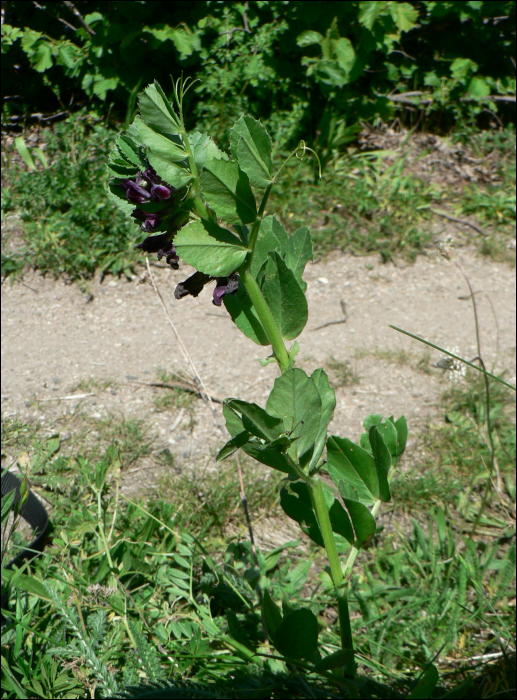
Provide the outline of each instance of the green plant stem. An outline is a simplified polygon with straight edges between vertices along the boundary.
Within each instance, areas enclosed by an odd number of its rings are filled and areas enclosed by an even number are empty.
[[[325,500],[321,480],[317,477],[306,480],[322,536],[329,563],[331,575],[336,594],[338,607],[338,614],[340,626],[341,642],[343,650],[349,650],[351,657],[345,672],[350,676],[355,676],[355,665],[353,660],[354,650],[346,588],[344,584],[344,578]]]
[[[289,367],[289,357],[283,339],[269,307],[254,277],[247,270],[239,271],[241,279],[255,309],[270,343],[273,349],[274,354],[279,363],[282,373],[286,371]]]

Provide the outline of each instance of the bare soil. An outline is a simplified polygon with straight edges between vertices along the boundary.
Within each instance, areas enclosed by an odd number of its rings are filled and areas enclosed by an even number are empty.
[[[193,410],[158,410],[155,400],[168,390],[147,385],[157,380],[157,369],[191,374],[144,270],[132,280],[94,279],[90,297],[75,286],[30,272],[22,280],[2,286],[2,416],[16,416],[26,421],[38,421],[51,432],[58,426],[65,441],[79,421],[122,413],[128,418],[142,418],[152,425],[155,453],[169,448],[177,471],[193,468],[215,469],[214,452],[225,439],[208,407],[196,398]],[[407,416],[411,436],[405,460],[414,458],[415,439],[435,412],[439,396],[449,381],[448,373],[434,367],[441,354],[433,349],[426,358],[427,347],[387,327],[391,323],[444,347],[454,347],[469,361],[477,356],[474,318],[466,284],[454,263],[433,250],[413,263],[381,264],[376,259],[337,254],[306,267],[310,320],[299,340],[298,365],[309,372],[333,359],[347,362],[356,382],[337,387],[337,405],[330,431],[357,439],[362,429],[362,421],[370,412]],[[152,268],[167,307],[200,375],[211,393],[220,398],[235,396],[264,405],[278,372],[273,364],[261,368],[256,358],[264,358],[270,349],[255,345],[238,331],[223,308],[213,306],[208,288],[196,299],[174,300],[174,287],[191,273],[185,265],[180,271]],[[509,369],[509,381],[515,382],[515,271],[505,264],[481,257],[465,246],[453,254],[471,280],[476,295],[484,361],[498,370]],[[152,458],[135,469],[127,469],[123,488],[132,492],[155,486],[163,469]],[[347,321],[314,330],[325,323],[344,319],[343,305]],[[339,384],[338,372],[329,369],[330,376]],[[222,405],[215,404],[219,419]]]

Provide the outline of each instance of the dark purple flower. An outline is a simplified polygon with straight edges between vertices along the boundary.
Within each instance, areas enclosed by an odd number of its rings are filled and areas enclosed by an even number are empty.
[[[130,215],[139,221],[143,222],[141,225],[141,230],[147,233],[153,231],[160,222],[159,214],[155,213],[149,213],[142,211],[144,210],[136,209]]]
[[[187,295],[191,295],[197,297],[207,283],[214,279],[214,278],[202,272],[197,271],[183,282],[178,284],[174,293],[176,299],[181,299]]]
[[[213,304],[219,307],[221,306],[223,297],[228,294],[233,294],[239,289],[239,279],[234,273],[228,277],[221,277],[217,278],[217,283],[213,293]]]
[[[173,191],[164,185],[158,184],[151,187],[151,195],[154,201],[160,201],[165,200],[170,198]]]
[[[120,186],[125,190],[128,201],[136,204],[143,203],[151,199],[151,194],[142,186],[131,180],[127,179],[120,183]]]

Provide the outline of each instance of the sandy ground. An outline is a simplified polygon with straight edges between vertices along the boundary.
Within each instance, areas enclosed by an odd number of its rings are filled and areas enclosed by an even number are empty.
[[[129,281],[94,280],[91,300],[75,286],[34,273],[25,276],[23,282],[5,283],[2,288],[2,410],[4,417],[16,415],[25,420],[37,420],[49,425],[77,412],[97,419],[114,411],[152,421],[158,448],[169,447],[178,465],[204,462],[223,439],[208,408],[200,401],[196,402],[194,428],[186,411],[178,424],[179,410],[157,412],[154,401],[164,390],[135,383],[157,381],[157,369],[189,371],[146,274]],[[337,388],[337,407],[330,430],[354,438],[361,432],[362,419],[372,412],[398,416],[404,412],[414,436],[433,412],[438,398],[448,380],[440,370],[432,369],[430,374],[417,369],[418,358],[427,348],[387,327],[391,323],[444,347],[456,347],[467,360],[477,356],[474,321],[467,286],[454,263],[433,252],[412,264],[382,265],[373,258],[361,258],[340,254],[307,266],[305,277],[308,284],[309,322],[299,339],[298,364],[309,372],[332,358],[349,361],[360,382]],[[218,397],[234,396],[264,404],[277,373],[274,364],[262,368],[255,358],[266,357],[269,349],[257,346],[240,334],[223,309],[212,306],[208,288],[196,299],[174,300],[174,286],[191,272],[184,266],[180,271],[152,268],[172,318],[207,388]],[[469,276],[476,295],[485,363],[495,363],[496,370],[509,369],[509,380],[515,382],[515,272],[507,265],[482,258],[466,247],[455,252],[455,258]],[[415,354],[414,362],[398,363],[396,357],[379,359],[379,352],[405,349]],[[315,330],[320,324],[343,319],[342,300],[348,313],[346,322]],[[77,390],[79,382],[93,379],[90,390]],[[431,367],[441,354],[431,349]]]

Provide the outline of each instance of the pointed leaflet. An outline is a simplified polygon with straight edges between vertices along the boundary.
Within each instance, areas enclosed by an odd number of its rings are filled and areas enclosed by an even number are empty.
[[[336,403],[335,394],[334,390],[330,387],[327,376],[323,369],[319,368],[313,372],[311,377],[314,382],[320,396],[322,404],[322,408],[319,428],[312,453],[310,458],[309,471],[315,467],[320,457],[325,445],[328,424],[332,419]]]
[[[236,162],[216,159],[212,157],[207,160],[200,179],[203,193],[209,205],[217,214],[221,218],[229,224],[244,224],[253,222],[257,215],[256,204],[248,178]]]
[[[312,238],[308,227],[301,227],[287,239],[285,262],[287,266],[293,271],[303,291],[305,292],[307,285],[302,278],[306,263],[313,258]]]
[[[263,602],[262,609],[263,607],[264,620],[269,637],[274,638],[276,632],[282,622],[283,617],[279,607],[272,599],[267,589],[265,589],[263,595]]]
[[[351,519],[354,529],[356,538],[354,544],[358,548],[367,547],[370,540],[376,531],[376,524],[374,518],[368,509],[363,503],[350,499],[343,499],[347,510]]]
[[[244,430],[233,437],[227,442],[219,452],[216,457],[216,462],[220,462],[230,456],[240,448],[248,442],[251,436],[246,430]]]
[[[162,89],[156,81],[153,85],[149,85],[145,89],[139,96],[138,101],[140,114],[143,121],[152,129],[162,134],[175,135],[180,134],[180,122],[172,106],[166,97]]]
[[[391,496],[388,481],[388,475],[391,465],[391,457],[390,452],[379,428],[379,426],[370,426],[369,433],[369,438],[375,464],[379,487],[379,497],[382,502],[387,502],[391,500]]]
[[[286,339],[294,339],[301,333],[308,319],[308,307],[306,298],[293,272],[288,267],[276,251],[269,254],[265,269],[264,279],[262,285],[262,291],[275,320],[281,331],[282,336]]]
[[[296,475],[286,455],[276,450],[266,446],[263,446],[255,442],[249,442],[241,448],[250,456],[262,464],[287,474]]]
[[[256,279],[262,265],[266,262],[269,251],[276,251],[283,257],[285,256],[288,237],[287,233],[276,217],[273,215],[264,218],[261,222],[250,267],[250,271]]]
[[[241,414],[243,422],[244,428],[253,434],[269,442],[275,440],[283,431],[283,423],[280,418],[271,416],[262,408],[254,403],[248,403],[244,401],[236,399],[229,399],[225,402],[228,407]]]
[[[248,251],[242,244],[239,239],[229,231],[208,220],[203,220],[191,223],[179,230],[175,237],[174,242],[178,255],[187,263],[191,265],[199,271],[214,277],[221,277],[230,275],[243,263]]]
[[[276,649],[284,656],[288,658],[305,658],[310,656],[316,651],[318,642],[318,623],[314,614],[308,609],[301,609],[295,610],[286,615],[277,629],[273,639],[273,643]]]
[[[250,650],[254,652],[255,650],[253,646],[250,642],[245,632],[238,619],[236,614],[231,610],[227,608],[226,614],[228,625],[229,630],[232,637],[238,642]]]
[[[396,459],[400,458],[404,451],[406,446],[408,434],[408,429],[406,420],[404,416],[402,416],[395,422],[395,426],[397,433],[397,448]]]
[[[347,439],[336,436],[330,436],[327,441],[327,467],[333,481],[343,497],[353,496],[356,500],[369,504],[373,503],[379,496],[379,488],[374,459],[365,449]]]
[[[137,166],[139,170],[145,170],[147,166],[145,161],[144,154],[142,150],[131,137],[126,134],[122,134],[117,141],[117,145],[127,159],[132,163]]]
[[[119,184],[120,180],[111,180],[107,186],[108,196],[122,211],[126,216],[130,216],[136,205],[128,201],[125,193]]]
[[[298,522],[306,534],[317,544],[321,547],[324,547],[323,538],[313,510],[308,489],[306,484],[302,482],[290,483],[290,491],[283,487],[280,492],[280,504],[286,514],[292,519]],[[292,494],[293,490],[299,497]]]
[[[194,160],[200,172],[207,160],[214,158],[217,160],[228,160],[227,154],[220,150],[210,136],[205,133],[195,132],[188,135],[188,137],[194,159]]]
[[[289,452],[299,456],[305,453],[315,440],[320,427],[322,406],[322,400],[313,379],[307,376],[303,370],[296,368],[291,368],[275,380],[274,386],[266,403],[266,409],[269,414],[283,419],[285,431],[292,431],[291,438],[298,437]]]
[[[252,185],[258,188],[266,188],[271,182],[271,140],[262,124],[251,116],[243,115],[236,123],[230,133],[231,152],[241,168],[248,176]]]
[[[243,334],[258,344],[265,346],[271,344],[256,313],[250,298],[241,282],[239,288],[235,294],[228,294],[223,299],[223,303],[230,314],[233,321]]]
[[[232,409],[228,405],[226,399],[223,403],[223,413],[228,431],[232,437],[236,436],[244,430],[243,422],[240,416]]]

